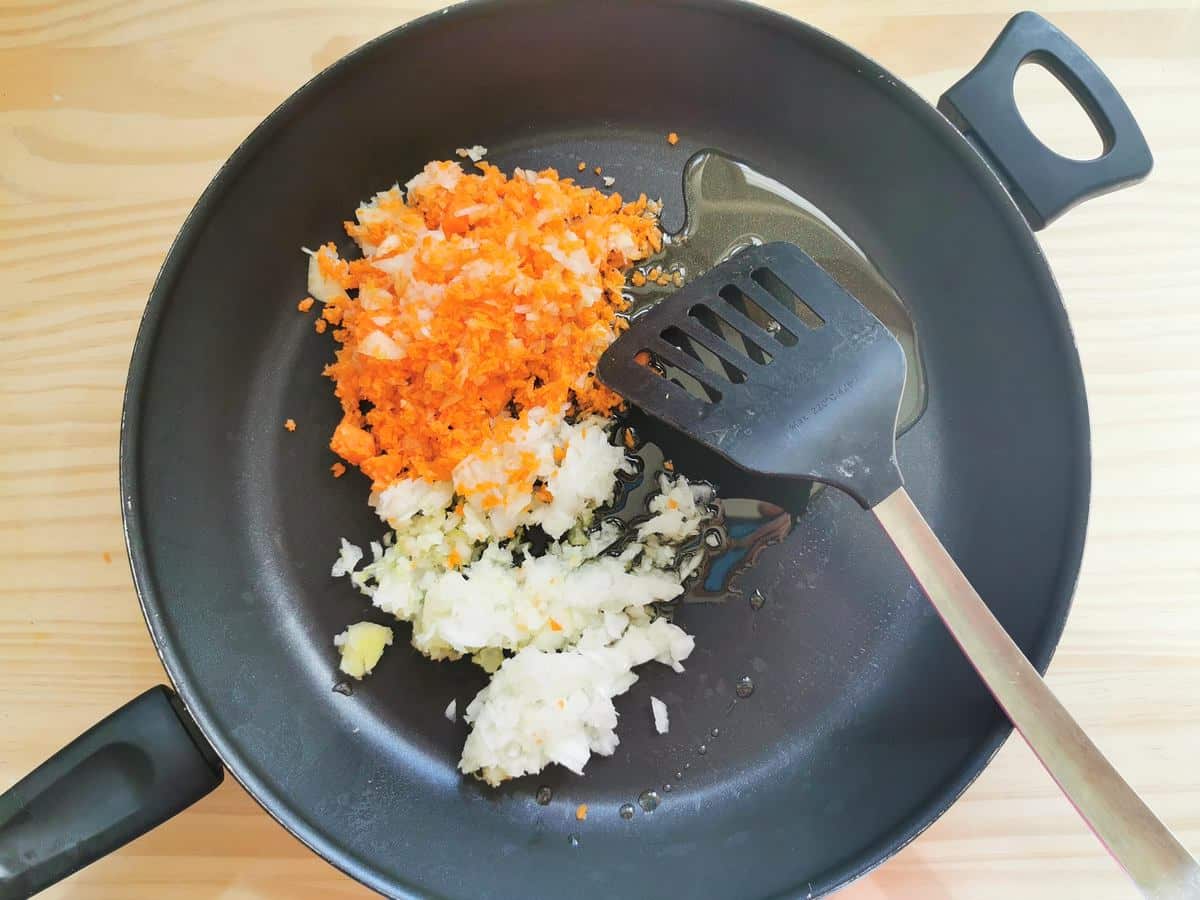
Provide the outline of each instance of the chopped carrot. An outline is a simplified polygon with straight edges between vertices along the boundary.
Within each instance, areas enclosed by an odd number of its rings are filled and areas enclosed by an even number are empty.
[[[672,497],[667,500],[667,508],[673,510],[678,509],[679,505],[678,501]]]
[[[344,416],[329,445],[346,463],[359,466],[378,491],[402,477],[444,482],[463,459],[505,439],[537,408],[566,409],[571,415],[611,414],[623,400],[594,377],[600,354],[620,331],[625,270],[663,246],[657,219],[660,206],[643,196],[629,202],[580,185],[551,169],[508,176],[483,160],[469,175],[455,162],[431,162],[425,185],[379,195],[369,213],[360,209],[358,222],[346,223],[347,234],[375,250],[360,260],[342,261],[331,243],[316,251],[318,272],[334,287],[313,327],[320,333],[332,324],[339,349],[324,373],[334,380]],[[505,474],[510,483],[534,487],[537,459],[520,460]],[[401,274],[375,267],[378,260],[400,253],[409,254],[411,270]],[[506,486],[475,486],[481,502],[501,503]],[[424,237],[438,230],[444,238],[435,242]]]
[[[461,565],[463,561],[461,556],[457,550],[451,550],[446,559],[446,565],[450,568],[457,568]]]
[[[554,446],[553,455],[554,461],[561,464],[565,458],[566,452],[566,446]]]
[[[361,428],[344,420],[337,427],[331,440],[331,449],[345,460],[353,464],[358,465],[375,455],[376,449],[375,439],[371,434]]]
[[[649,366],[652,361],[651,355],[647,350],[643,350],[634,355],[634,359],[637,364],[644,366]]]
[[[547,620],[551,631],[558,632],[562,631],[563,627],[558,621],[551,617]]]
[[[340,462],[336,462],[330,467],[334,478],[339,478],[346,473],[346,466]]]
[[[673,461],[667,459],[663,461],[663,468],[669,472],[673,472],[675,468]]]
[[[598,176],[602,174],[603,170],[601,166],[595,166],[593,170],[594,174]]]
[[[586,161],[580,161],[576,169],[580,172],[584,172],[587,167]]]
[[[679,143],[679,136],[676,132],[672,131],[667,136],[667,142],[673,146]]]
[[[294,419],[288,417],[285,421],[283,426],[287,431],[292,432],[296,431],[297,425]]]
[[[640,271],[634,271],[630,278],[631,283],[636,287],[640,287],[646,284],[646,275]]]
[[[636,445],[636,437],[632,428],[626,428],[624,431],[623,442],[628,449],[634,449]]]
[[[307,312],[314,306],[314,299],[311,297],[306,297],[298,303],[297,308],[300,312]]]
[[[339,285],[343,288],[350,286],[351,282],[350,266],[347,262],[338,258],[335,244],[328,242],[316,251],[317,268],[322,277],[329,281]]]
[[[584,803],[585,804],[579,804],[576,810],[575,816],[578,821],[582,821],[586,820],[588,812],[588,805]]]
[[[323,318],[319,318],[315,320],[314,327],[315,331],[319,334],[323,334],[327,328],[327,320]]]

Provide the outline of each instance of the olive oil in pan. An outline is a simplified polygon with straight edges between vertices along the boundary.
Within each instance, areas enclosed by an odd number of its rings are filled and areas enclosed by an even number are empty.
[[[636,533],[637,525],[648,516],[648,500],[659,490],[660,475],[682,471],[692,484],[710,482],[718,490],[711,516],[698,537],[683,548],[681,562],[700,555],[683,600],[689,603],[719,602],[727,598],[734,576],[751,566],[763,549],[786,538],[796,517],[804,509],[810,485],[794,481],[781,489],[777,484],[771,494],[782,506],[760,499],[745,499],[743,495],[759,493],[756,487],[762,476],[747,477],[718,458],[698,453],[688,440],[679,441],[673,433],[655,430],[656,423],[646,420],[635,410],[627,412],[617,434],[627,448],[633,471],[620,474],[613,502],[599,515],[620,525],[622,536],[611,550],[619,553],[627,537]],[[664,452],[666,446],[681,453],[679,468]]]
[[[829,216],[792,189],[738,161],[711,149],[695,154],[686,165],[684,175],[685,222],[680,231],[667,237],[662,251],[639,267],[627,291],[633,303],[627,315],[634,317],[690,280],[749,246],[776,241],[790,241],[805,251],[850,293],[872,311],[900,342],[907,362],[906,381],[897,424],[899,434],[912,427],[926,406],[926,383],[914,321],[895,291],[867,256]],[[776,323],[769,320],[759,323],[767,327]]]

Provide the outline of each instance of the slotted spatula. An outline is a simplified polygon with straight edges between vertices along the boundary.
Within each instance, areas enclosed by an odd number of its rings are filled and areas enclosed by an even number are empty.
[[[742,468],[767,475],[819,481],[845,491],[875,515],[952,634],[997,701],[1078,811],[1146,897],[1200,898],[1200,867],[1110,764],[1063,707],[974,590],[909,497],[895,455],[895,427],[905,376],[905,359],[899,343],[873,315],[794,244],[776,243],[746,249],[642,314],[604,354],[597,369],[600,380],[648,414],[675,427]]]

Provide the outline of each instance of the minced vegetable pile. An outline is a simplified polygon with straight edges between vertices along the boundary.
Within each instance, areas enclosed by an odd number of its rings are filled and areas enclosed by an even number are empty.
[[[592,753],[611,755],[618,743],[614,699],[636,681],[635,667],[656,660],[680,671],[694,640],[655,608],[678,596],[700,557],[694,540],[710,513],[711,489],[672,473],[645,473],[659,482],[642,520],[632,532],[596,515],[614,498],[621,474],[633,471],[613,415],[622,403],[594,378],[597,360],[621,329],[626,271],[662,247],[657,203],[586,188],[552,170],[505,173],[482,159],[483,148],[472,148],[473,173],[452,161],[432,161],[402,189],[397,185],[360,206],[345,231],[361,248],[361,259],[341,259],[333,242],[309,252],[309,292],[322,304],[316,330],[330,331],[339,348],[327,371],[344,412],[329,447],[373,482],[369,502],[389,529],[366,551],[345,541],[331,574],[346,577],[380,609],[412,625],[412,645],[433,660],[470,658],[491,674],[491,681],[465,708],[468,735],[458,767],[493,785],[559,763],[580,774]],[[369,674],[392,639],[391,628],[358,622],[336,638],[344,672],[357,678]]]

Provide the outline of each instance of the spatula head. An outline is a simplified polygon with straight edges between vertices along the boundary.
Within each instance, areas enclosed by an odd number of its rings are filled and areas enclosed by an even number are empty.
[[[895,458],[895,428],[906,371],[902,347],[883,324],[796,245],[774,242],[744,250],[631,321],[630,327],[602,356],[597,373],[602,381],[648,414],[670,424],[744,469],[769,475],[804,478],[831,484],[848,492],[866,508],[874,505],[903,484]]]

